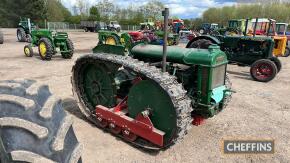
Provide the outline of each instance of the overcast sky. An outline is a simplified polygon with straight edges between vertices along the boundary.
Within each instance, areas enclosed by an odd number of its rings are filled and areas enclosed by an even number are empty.
[[[193,18],[200,17],[205,10],[211,7],[215,7],[230,6],[236,4],[236,0],[161,0],[166,6],[170,8],[170,11],[171,15],[177,16],[181,18]],[[121,7],[125,7],[131,4],[143,4],[149,1],[147,0],[109,0],[115,4],[119,5]],[[71,9],[73,5],[74,5],[76,0],[62,0],[62,1],[67,8]],[[88,0],[89,4],[91,5],[95,4],[100,0]]]

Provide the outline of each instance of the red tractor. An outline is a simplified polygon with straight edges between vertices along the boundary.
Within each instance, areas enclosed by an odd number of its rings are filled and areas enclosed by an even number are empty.
[[[128,32],[128,33],[132,38],[134,42],[142,41],[151,42],[157,40],[157,37],[153,32],[149,31],[131,31],[133,32]]]

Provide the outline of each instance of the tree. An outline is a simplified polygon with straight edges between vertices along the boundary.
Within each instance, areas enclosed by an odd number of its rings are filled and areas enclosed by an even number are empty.
[[[0,11],[0,25],[2,26],[15,27],[19,21],[20,17],[25,17],[30,18],[35,21],[38,22],[46,18],[47,16],[47,5],[46,0],[20,0],[22,1],[16,0],[1,0],[0,3],[1,8]]]
[[[236,19],[257,18],[255,17],[264,18],[271,18],[275,19],[279,22],[284,22],[289,23],[290,19],[290,3],[279,3],[272,1],[270,2],[272,3],[258,4],[250,4],[244,5],[246,4],[240,4],[236,6],[229,6],[221,8],[211,8],[207,10],[203,13],[202,20],[204,22],[214,23],[218,23],[221,25],[227,25],[227,21],[231,19]]]
[[[108,0],[103,0],[99,2],[98,2],[96,6],[99,12],[100,12],[102,22],[103,21],[107,21],[114,15],[115,9],[115,5],[111,2]]]
[[[164,4],[160,1],[156,0],[152,0],[148,2],[145,6],[141,6],[140,9],[143,13],[145,17],[149,18],[150,17],[154,19],[155,20],[161,19],[162,17],[162,12],[160,12],[164,10]]]
[[[94,21],[99,21],[100,19],[100,14],[97,7],[96,6],[92,6],[90,9],[90,13],[89,20]]]
[[[64,21],[68,20],[71,15],[71,13],[57,0],[49,0],[47,4],[48,11],[47,12],[47,16],[48,14],[47,19],[49,21]]]

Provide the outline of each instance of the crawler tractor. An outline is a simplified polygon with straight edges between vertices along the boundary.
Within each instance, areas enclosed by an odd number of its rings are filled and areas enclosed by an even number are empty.
[[[32,47],[37,45],[41,59],[46,60],[51,60],[52,56],[57,53],[57,49],[58,47],[63,58],[68,59],[70,59],[73,55],[74,51],[74,47],[72,41],[68,38],[68,34],[64,32],[57,32],[45,29],[40,29],[38,30],[32,30],[31,32],[32,40],[30,44],[25,46],[24,49],[25,56],[30,57],[34,55]]]
[[[94,53],[83,56],[77,59],[72,69],[72,82],[74,95],[81,111],[88,119],[100,127],[110,132],[139,147],[158,150],[169,146],[179,141],[186,135],[191,124],[200,125],[203,119],[210,118],[222,111],[227,105],[230,100],[231,94],[230,82],[226,74],[227,65],[228,61],[226,56],[217,45],[212,45],[207,49],[189,49],[169,46],[167,50],[166,44],[162,46],[141,43],[125,46],[118,42],[115,44],[99,44],[93,49]],[[126,53],[125,48],[128,48],[129,55]],[[163,54],[167,51],[166,55]]]
[[[227,59],[226,55],[215,45],[210,46],[208,50],[198,49],[188,49],[177,47],[169,47],[167,53],[167,68],[166,72],[161,72],[162,50],[162,46],[139,44],[134,46],[130,51],[130,56],[125,56],[123,49],[117,53],[118,46],[105,44],[98,46],[104,51],[83,56],[78,59],[73,67],[72,81],[74,93],[80,109],[85,116],[100,127],[105,129],[117,135],[134,144],[144,148],[155,149],[165,148],[181,139],[187,132],[190,127],[191,123],[198,125],[203,119],[212,117],[222,111],[228,103],[231,95],[229,81],[226,75]],[[117,47],[114,54],[110,49]]]
[[[254,32],[251,36],[249,33],[245,33],[246,36],[225,36],[221,35],[215,36],[204,35],[197,37],[193,39],[187,44],[186,48],[194,48],[207,49],[210,45],[215,44],[219,45],[222,51],[226,53],[228,60],[232,63],[244,66],[250,66],[250,73],[253,79],[262,82],[266,82],[270,81],[275,78],[276,74],[280,71],[281,67],[281,63],[279,59],[275,56],[279,54],[283,55],[285,51],[285,47],[286,43],[284,38],[267,36],[255,36],[256,27],[254,27]],[[249,20],[247,20],[245,30],[243,31],[248,31]],[[267,32],[270,33],[270,27]]]

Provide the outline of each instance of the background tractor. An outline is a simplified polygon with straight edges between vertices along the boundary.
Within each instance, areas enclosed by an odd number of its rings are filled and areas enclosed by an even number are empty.
[[[170,46],[173,45],[178,45],[179,43],[179,34],[175,33],[168,33],[167,42],[169,44],[166,44]],[[154,32],[156,36],[157,36],[159,40],[163,40],[164,36],[164,31],[158,30],[160,31],[156,31]]]
[[[114,32],[106,31],[100,31],[99,34],[99,43],[97,44],[104,44],[115,45],[124,46],[124,48],[128,50],[136,44],[143,43],[157,45],[163,45],[164,42],[162,37],[164,33],[159,31],[151,32],[153,31],[137,31],[125,33],[123,33],[120,35]],[[174,36],[172,33],[168,35],[167,42],[168,40],[167,45],[172,46],[170,45],[174,45],[178,43],[178,36]],[[158,34],[160,35],[156,35],[156,33]]]
[[[165,148],[179,141],[186,134],[192,123],[198,126],[203,119],[212,117],[217,114],[225,108],[230,99],[231,94],[230,83],[226,75],[227,59],[225,53],[220,50],[218,46],[214,45],[205,50],[197,49],[187,49],[179,47],[171,47],[145,44],[140,43],[132,46],[128,57],[119,45],[99,44],[94,50],[98,49],[98,52],[80,57],[76,62],[72,69],[72,78],[73,91],[80,109],[85,116],[100,127],[105,129],[121,137],[127,141],[146,149],[158,149]],[[163,48],[168,49],[163,52]]]
[[[228,21],[228,26],[225,28],[221,28],[216,30],[216,33],[219,33],[221,35],[241,35],[246,31],[244,31],[246,23],[246,19],[232,19]]]
[[[145,22],[140,23],[140,30],[155,30],[155,23],[152,18],[149,18],[145,20]]]
[[[277,30],[276,22],[274,19],[256,18],[257,19],[252,19],[252,25],[255,30],[251,31],[255,34],[253,35],[261,35],[273,38],[275,42],[275,46],[273,54],[278,57],[280,56],[284,57],[288,57],[290,54],[290,50],[288,46],[288,39],[286,35],[286,27],[283,32],[285,34],[281,35],[277,34]],[[277,26],[281,28],[279,30],[280,33],[282,29],[281,24]]]
[[[28,18],[23,18],[23,19],[21,18],[19,23],[17,27],[17,38],[19,42],[31,42],[31,30],[36,28],[35,24],[30,22],[30,19]]]
[[[290,37],[289,24],[287,23],[276,23],[276,31],[278,35],[286,35],[289,42],[290,39]]]
[[[57,53],[57,48],[59,49],[61,54],[63,58],[68,59],[70,59],[73,55],[74,51],[74,47],[72,41],[68,38],[68,34],[64,32],[57,32],[45,29],[39,29],[37,30],[32,30],[31,32],[32,40],[30,44],[25,46],[24,48],[24,52],[27,57],[32,57],[34,53],[32,47],[37,46],[41,59],[46,60],[51,60],[52,56]]]
[[[290,40],[290,33],[288,29],[288,24],[286,23],[276,23],[276,34],[277,32],[278,36],[282,36],[282,37],[286,36],[287,37],[287,41],[286,46],[287,46],[284,54],[284,57],[288,57],[290,54],[289,42]]]
[[[214,31],[215,31],[219,28],[218,25],[219,24],[213,23],[203,23],[199,29],[198,30],[199,33],[203,35],[210,34]]]
[[[215,44],[219,45],[223,51],[227,54],[228,59],[231,63],[235,63],[239,65],[247,65],[251,67],[250,72],[251,75],[255,80],[263,82],[267,82],[275,78],[276,74],[280,71],[281,67],[281,63],[279,59],[274,56],[275,52],[281,52],[285,51],[284,42],[280,42],[274,38],[266,36],[261,36],[257,37],[254,33],[252,36],[221,36],[223,35],[217,36],[210,36],[206,35],[197,37],[192,40],[187,44],[186,48],[194,48],[207,49],[210,45]],[[245,31],[248,31],[248,23],[246,23]],[[256,29],[254,26],[254,31]]]

